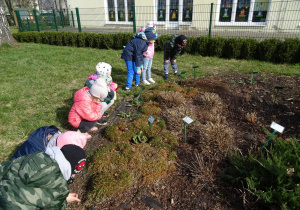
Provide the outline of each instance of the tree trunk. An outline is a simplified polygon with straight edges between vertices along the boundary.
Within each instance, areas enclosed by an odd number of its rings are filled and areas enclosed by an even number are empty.
[[[11,0],[5,0],[6,5],[10,14],[11,19],[13,20],[13,23],[16,27],[16,23],[15,18],[13,14],[13,10]]]
[[[7,43],[12,46],[15,46],[16,44],[16,42],[11,34],[7,20],[5,16],[5,13],[3,8],[0,4],[0,46],[1,46],[5,43]]]

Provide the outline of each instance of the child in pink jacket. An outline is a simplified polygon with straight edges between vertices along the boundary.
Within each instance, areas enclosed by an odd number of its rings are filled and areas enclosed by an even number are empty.
[[[151,70],[152,64],[155,48],[154,43],[149,43],[147,51],[143,53],[144,58],[143,61],[144,61],[143,66],[144,68],[141,74],[142,76],[142,83],[146,85],[150,85],[150,83],[148,82],[155,83],[155,82],[151,77]],[[155,29],[156,29],[156,25],[152,22],[154,21],[149,21],[140,31],[140,32],[144,32],[148,27],[152,27]],[[148,80],[147,82],[146,77],[147,75]]]
[[[101,109],[102,109],[101,101],[108,95],[108,90],[106,82],[103,78],[98,78],[95,82],[91,87],[92,88],[85,87],[77,91],[74,95],[74,103],[69,113],[68,120],[73,127],[78,128],[80,132],[85,133],[89,131],[94,131],[99,129],[95,126],[97,121],[101,119],[102,115]]]

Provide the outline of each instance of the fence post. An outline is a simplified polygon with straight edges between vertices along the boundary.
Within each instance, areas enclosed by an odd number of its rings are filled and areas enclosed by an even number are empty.
[[[209,31],[209,38],[211,38],[211,31],[212,23],[212,19],[213,7],[214,3],[211,3],[211,7],[210,16]]]
[[[73,13],[73,11],[71,11],[71,14],[73,26],[75,28],[74,18]]]
[[[23,29],[22,20],[20,16],[20,14],[18,10],[14,11],[16,12],[17,20],[19,28],[19,31],[22,32],[23,32]]]
[[[132,7],[133,11],[133,32],[136,33],[136,23],[135,10],[135,5],[132,6],[133,8]]]
[[[59,11],[61,21],[62,27],[63,29],[64,27],[64,19],[63,12],[61,11]]]
[[[79,11],[78,7],[74,8],[76,9],[76,13],[77,17],[78,28],[79,32],[83,32],[81,30],[81,25],[80,20]]]
[[[53,10],[53,14],[54,20],[56,31],[58,31],[58,27],[57,23],[55,10]]]
[[[29,19],[27,17],[28,30],[31,31]]]
[[[39,24],[37,14],[37,10],[35,9],[33,9],[34,16],[36,24],[37,30],[39,33],[40,31]]]

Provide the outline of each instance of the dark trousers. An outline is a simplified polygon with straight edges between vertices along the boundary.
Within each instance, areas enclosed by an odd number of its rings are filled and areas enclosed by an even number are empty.
[[[81,133],[85,133],[87,132],[96,125],[97,121],[88,121],[83,119],[80,124],[78,128],[79,129]]]

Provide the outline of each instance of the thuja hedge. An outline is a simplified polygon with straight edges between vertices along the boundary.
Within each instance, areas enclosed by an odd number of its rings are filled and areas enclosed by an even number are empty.
[[[266,39],[262,41],[258,41],[250,38],[227,38],[219,37],[209,38],[205,36],[201,36],[199,37],[188,37],[188,43],[184,50],[184,53],[194,54],[198,54],[202,56],[213,56],[231,59],[231,58],[238,59],[254,59],[271,62],[280,63],[300,63],[300,39],[285,39],[284,41],[277,39]],[[19,42],[33,42],[53,45],[64,46],[86,47],[102,49],[123,49],[123,46],[127,44],[133,37],[133,33],[103,34],[82,32],[84,33],[68,32],[25,32],[21,33],[14,33],[13,36]],[[160,35],[156,43],[156,51],[163,51],[163,43],[171,37],[171,35]]]

